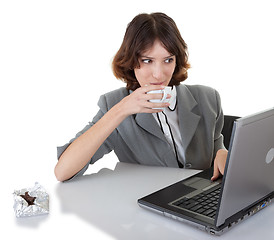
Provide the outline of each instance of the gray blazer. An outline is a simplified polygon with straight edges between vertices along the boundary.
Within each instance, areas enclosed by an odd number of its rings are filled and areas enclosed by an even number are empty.
[[[185,168],[204,169],[210,167],[217,151],[224,147],[221,132],[223,125],[223,114],[220,101],[220,97],[217,91],[209,87],[197,85],[184,85],[182,84],[176,87],[177,93],[177,104],[179,120],[179,126],[181,134],[186,161]],[[119,125],[105,141],[97,151],[88,164],[79,172],[75,176],[82,175],[86,170],[90,164],[92,164],[102,157],[113,150],[121,162],[134,163],[148,165],[174,167],[179,167],[173,149],[169,144],[152,114],[144,113],[139,113],[128,117]],[[98,104],[100,109],[91,122],[68,143],[61,147],[57,148],[58,159],[69,144],[86,131],[93,125],[113,106],[126,96],[130,94],[126,88],[121,88],[100,96]]]

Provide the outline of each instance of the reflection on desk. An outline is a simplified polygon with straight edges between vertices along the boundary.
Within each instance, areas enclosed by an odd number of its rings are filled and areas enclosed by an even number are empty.
[[[171,184],[188,177],[198,172],[197,170],[189,170],[173,168],[157,167],[144,166],[118,162],[114,170],[102,169],[97,173],[77,178],[71,182],[59,183],[56,189],[57,196],[61,203],[63,213],[70,213],[75,214],[83,220],[105,232],[114,239],[156,239],[195,239],[215,239],[217,238],[185,224],[169,219],[146,210],[139,207],[137,203],[137,199]],[[264,236],[274,236],[274,231],[271,222],[272,217],[274,213],[274,207],[270,206],[223,235],[221,239],[258,239]]]

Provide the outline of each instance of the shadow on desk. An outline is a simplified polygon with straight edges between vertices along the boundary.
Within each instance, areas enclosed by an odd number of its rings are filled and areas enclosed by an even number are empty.
[[[74,213],[86,221],[98,227],[108,234],[113,236],[117,239],[143,239],[148,237],[147,234],[151,234],[152,239],[158,233],[152,230],[158,230],[158,228],[169,227],[164,225],[166,224],[173,228],[174,222],[170,224],[170,220],[160,216],[160,221],[153,222],[153,219],[158,218],[159,216],[140,208],[137,203],[137,199],[145,195],[193,174],[198,171],[194,171],[183,172],[177,169],[158,167],[151,167],[122,163],[118,162],[114,170],[102,169],[97,173],[77,178],[73,181],[59,184],[56,190],[57,195],[60,200],[63,212]],[[156,225],[157,223],[162,225]]]
[[[57,187],[56,192],[62,207],[62,212],[75,214],[82,219],[105,232],[116,239],[139,239],[172,239],[216,239],[216,238],[192,227],[164,217],[143,209],[138,206],[137,201],[141,197],[194,174],[198,170],[188,170],[171,168],[142,166],[138,165],[122,163],[117,163],[114,171],[107,169],[102,169],[97,173],[77,178],[71,182],[59,183]],[[247,226],[242,223],[242,229],[234,229],[222,236],[222,239],[228,239],[235,238],[235,234],[240,233],[241,239],[245,239],[242,234],[249,231],[252,224]]]

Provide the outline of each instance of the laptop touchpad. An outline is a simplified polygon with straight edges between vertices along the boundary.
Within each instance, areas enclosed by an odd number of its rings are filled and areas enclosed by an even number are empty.
[[[198,189],[202,189],[206,188],[211,185],[212,185],[212,181],[210,180],[198,177],[194,177],[188,180],[184,181],[183,180],[183,184],[187,186],[189,186],[198,190]]]

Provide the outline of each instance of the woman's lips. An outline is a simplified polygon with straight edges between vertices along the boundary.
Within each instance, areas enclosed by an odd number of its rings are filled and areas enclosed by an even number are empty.
[[[149,83],[152,85],[163,85],[164,83],[165,82],[162,82],[158,83]]]

